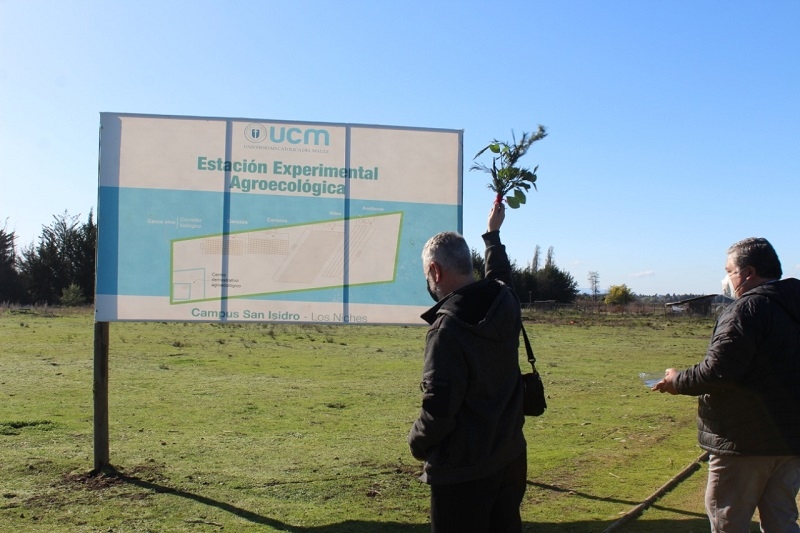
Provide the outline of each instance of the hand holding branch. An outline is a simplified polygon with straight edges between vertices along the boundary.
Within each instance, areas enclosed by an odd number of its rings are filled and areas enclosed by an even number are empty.
[[[505,216],[505,208],[502,201],[495,201],[490,211],[488,219],[487,228],[488,232],[499,230],[504,220]]]

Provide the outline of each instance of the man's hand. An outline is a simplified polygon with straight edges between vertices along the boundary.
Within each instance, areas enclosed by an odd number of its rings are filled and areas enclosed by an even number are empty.
[[[664,392],[674,395],[678,394],[675,383],[675,379],[678,373],[677,369],[670,368],[665,371],[665,377],[660,381],[653,386],[651,390],[655,391]]]
[[[505,209],[502,201],[494,203],[490,211],[488,219],[487,232],[499,230],[504,220],[505,214]]]

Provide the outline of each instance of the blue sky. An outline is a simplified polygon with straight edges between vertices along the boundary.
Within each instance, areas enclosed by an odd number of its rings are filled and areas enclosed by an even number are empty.
[[[17,233],[19,247],[35,242],[56,214],[80,215],[83,222],[96,205],[99,113],[106,112],[206,116],[464,129],[464,235],[479,250],[492,197],[485,174],[467,171],[475,153],[493,139],[506,140],[544,124],[549,133],[521,162],[539,168],[539,189],[520,210],[509,210],[502,234],[510,254],[521,267],[530,263],[536,246],[553,247],[555,262],[586,288],[589,271],[598,271],[601,289],[624,283],[638,294],[719,293],[727,246],[744,237],[765,236],[775,245],[787,276],[800,277],[799,205],[800,199],[800,1],[740,1],[441,1],[140,1],[0,0],[0,154],[1,158],[0,226]]]

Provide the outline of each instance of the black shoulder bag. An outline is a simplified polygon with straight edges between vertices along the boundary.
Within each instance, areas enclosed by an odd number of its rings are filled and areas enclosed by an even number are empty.
[[[547,407],[543,384],[540,375],[535,366],[536,359],[524,327],[521,324],[521,328],[524,339],[527,354],[527,358],[532,368],[532,372],[523,374],[522,376],[524,388],[524,402],[523,411],[525,416],[538,416],[542,415]]]

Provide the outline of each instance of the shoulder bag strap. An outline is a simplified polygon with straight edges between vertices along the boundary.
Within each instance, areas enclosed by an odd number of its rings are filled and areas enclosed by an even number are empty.
[[[523,336],[527,354],[527,358],[532,367],[533,372],[536,373],[537,371],[535,365],[536,359],[529,340],[525,328],[521,323],[521,328]]]

